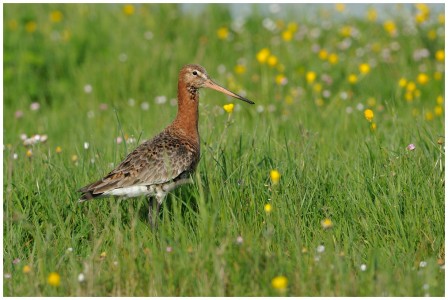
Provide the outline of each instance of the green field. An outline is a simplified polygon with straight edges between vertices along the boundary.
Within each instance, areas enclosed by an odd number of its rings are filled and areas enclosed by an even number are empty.
[[[411,11],[401,5],[391,5],[385,14],[371,5],[358,18],[348,15],[351,5],[325,5],[312,15],[263,11],[256,7],[244,20],[233,18],[227,5],[208,5],[194,13],[184,12],[179,5],[4,4],[3,25],[3,296],[445,296],[445,248],[444,39],[444,14],[431,5],[411,5]],[[158,231],[152,230],[147,221],[148,200],[144,198],[125,200],[109,198],[79,203],[77,189],[105,175],[142,141],[151,138],[172,121],[176,115],[177,75],[183,64],[202,64],[216,82],[256,102],[251,106],[210,90],[202,90],[200,107],[201,159],[192,185],[181,187],[167,197],[160,215]],[[230,102],[236,104],[231,114],[222,107]],[[42,139],[24,147],[36,133]]]

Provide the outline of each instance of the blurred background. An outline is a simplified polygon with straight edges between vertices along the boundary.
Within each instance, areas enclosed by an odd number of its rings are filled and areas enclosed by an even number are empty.
[[[442,4],[381,4],[375,5],[359,4],[227,4],[206,4],[66,5],[12,5],[5,5],[4,24],[4,62],[5,106],[20,108],[36,101],[43,105],[53,105],[72,97],[81,102],[87,102],[85,87],[91,85],[93,94],[106,93],[91,99],[121,102],[133,94],[138,105],[160,94],[175,98],[176,76],[181,65],[194,62],[204,65],[212,76],[235,89],[254,90],[250,95],[265,104],[267,98],[284,98],[292,101],[303,96],[307,86],[306,73],[312,70],[317,76],[314,84],[321,83],[321,90],[331,91],[331,96],[319,97],[324,102],[338,97],[338,92],[367,88],[374,96],[371,80],[390,78],[380,87],[384,91],[395,91],[395,83],[402,77],[414,81],[419,73],[427,74],[430,83],[434,78],[440,82],[443,68],[442,52],[444,48],[444,13]],[[354,85],[348,85],[347,76],[352,73],[357,74],[360,63],[368,63],[371,70],[368,80],[360,80]],[[113,95],[106,95],[109,88],[114,86]],[[316,92],[306,98],[316,98]]]
[[[214,79],[231,89],[252,99],[257,103],[255,111],[260,114],[271,113],[285,120],[293,113],[306,123],[310,114],[316,119],[316,109],[322,114],[333,112],[350,115],[357,110],[362,112],[370,107],[382,113],[386,103],[418,119],[430,121],[443,116],[444,74],[444,6],[440,4],[318,4],[314,5],[296,4],[128,4],[62,4],[7,4],[4,9],[4,100],[5,138],[14,137],[31,126],[45,133],[51,124],[61,134],[68,129],[58,123],[59,118],[85,124],[95,124],[99,130],[109,128],[101,125],[115,120],[113,114],[108,114],[104,120],[104,111],[112,107],[130,114],[142,123],[147,117],[147,110],[157,109],[157,116],[152,113],[152,118],[171,119],[176,110],[168,107],[176,104],[176,75],[183,64],[196,63],[203,65]],[[209,112],[223,114],[222,101],[206,100],[213,108]],[[119,108],[132,106],[132,110]],[[235,109],[239,110],[241,105],[237,103]]]
[[[374,8],[377,13],[378,20],[384,20],[388,18],[393,18],[396,12],[395,9],[398,8],[400,13],[404,13],[411,17],[415,8],[413,4],[408,3],[392,4],[377,3],[373,4],[366,3],[334,4],[289,4],[285,3],[281,4],[228,4],[232,17],[237,18],[245,18],[251,14],[254,10],[256,10],[266,16],[271,15],[276,15],[279,17],[293,17],[306,18],[310,20],[317,17],[322,13],[330,13],[337,6],[337,10],[343,14],[332,15],[332,17],[342,19],[348,17],[353,17],[364,18],[366,11],[370,8]],[[205,8],[207,4],[181,4],[182,9],[190,13],[200,12]],[[444,13],[444,5],[435,3],[428,6],[436,13]]]

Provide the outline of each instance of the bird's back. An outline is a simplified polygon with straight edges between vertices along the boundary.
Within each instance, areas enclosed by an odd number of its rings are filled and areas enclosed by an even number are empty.
[[[181,133],[169,127],[153,138],[143,143],[130,153],[127,156],[118,166],[103,178],[80,189],[81,195],[80,201],[83,201],[95,198],[114,194],[112,191],[140,189],[173,181],[180,177],[185,177],[194,171],[200,159],[200,154],[199,141],[195,141],[188,138]]]

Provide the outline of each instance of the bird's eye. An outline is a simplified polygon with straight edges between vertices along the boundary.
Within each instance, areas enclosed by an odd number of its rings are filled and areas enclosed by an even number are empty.
[[[193,71],[193,73],[192,74],[196,76],[197,75],[198,75],[197,71]]]

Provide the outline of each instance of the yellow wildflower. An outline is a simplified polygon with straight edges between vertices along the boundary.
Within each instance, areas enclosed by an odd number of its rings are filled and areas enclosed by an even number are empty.
[[[343,26],[340,30],[340,34],[344,37],[350,37],[352,33],[352,28],[349,26]]]
[[[370,65],[367,63],[363,63],[359,65],[359,69],[360,73],[365,74],[366,74],[370,72]]]
[[[432,112],[426,112],[425,117],[426,120],[431,121],[434,119],[434,116]]]
[[[417,77],[417,82],[422,85],[424,85],[429,81],[429,77],[428,75],[424,73],[420,73]]]
[[[397,34],[396,33],[396,29],[397,31],[395,23],[391,20],[387,20],[389,21],[385,21],[383,24],[384,29],[391,35]]]
[[[444,24],[445,22],[445,16],[442,12],[442,14],[439,14],[438,17],[438,21],[440,24]]]
[[[372,122],[370,127],[372,131],[375,131],[377,127],[377,124],[374,122]]]
[[[317,76],[316,73],[312,71],[308,71],[306,74],[306,81],[309,83],[313,83],[315,80]]]
[[[341,3],[337,3],[336,5],[335,3],[335,9],[339,12],[343,12],[345,9],[345,4]]]
[[[405,98],[407,102],[409,102],[413,101],[414,97],[412,92],[407,91],[405,94]]]
[[[56,287],[58,287],[60,284],[60,276],[59,274],[55,272],[51,272],[48,277],[47,281],[49,285]]]
[[[24,272],[25,274],[30,272],[31,271],[31,267],[29,265],[25,265],[22,270],[23,274]]]
[[[59,146],[57,146],[55,150],[57,154],[58,153],[61,153],[62,152],[62,148]]]
[[[100,259],[102,259],[106,258],[107,254],[104,250],[100,255]]]
[[[358,77],[354,74],[350,74],[348,77],[348,81],[350,84],[354,84],[357,83],[358,79]]]
[[[368,21],[369,21],[373,22],[377,20],[377,16],[378,16],[376,9],[372,8],[370,8],[367,12],[367,17]]]
[[[287,77],[286,79],[285,75],[281,74],[278,74],[275,79],[275,82],[279,85],[285,85],[287,82]]]
[[[133,15],[135,11],[135,9],[133,5],[129,4],[123,6],[123,12],[124,14],[130,16],[128,15]]]
[[[336,64],[338,62],[338,58],[339,59],[337,54],[333,53],[331,53],[330,55],[329,53],[328,60],[331,64]]]
[[[229,35],[229,31],[227,27],[220,27],[217,31],[217,35],[219,39],[226,40]]]
[[[243,65],[240,64],[236,65],[234,69],[235,71],[235,73],[240,74],[242,74],[246,72],[246,67]]]
[[[320,59],[322,60],[326,60],[328,57],[328,53],[325,49],[321,49],[318,54]]]
[[[429,15],[429,14],[424,13],[420,12],[416,14],[415,19],[415,20],[417,24],[421,24],[425,22],[428,19]]]
[[[291,30],[285,30],[287,31],[283,31],[282,34],[282,39],[287,42],[291,41],[293,37],[293,32],[289,31]]]
[[[76,162],[78,160],[78,156],[76,155],[72,155],[71,160],[73,161],[71,162]]]
[[[37,28],[37,23],[34,21],[30,21],[25,24],[25,30],[29,33],[35,32]]]
[[[441,80],[443,75],[441,72],[436,71],[433,75],[434,79],[437,80]]]
[[[441,50],[437,50],[435,54],[435,56],[436,60],[440,61],[444,61],[444,51],[442,48]]]
[[[415,7],[418,8],[416,9],[423,13],[429,14],[430,10],[428,6],[426,4],[422,3],[417,3],[416,5],[415,3]]]
[[[322,84],[318,83],[316,83],[313,85],[313,89],[316,93],[320,93],[322,90]]]
[[[63,14],[59,11],[52,11],[50,14],[50,21],[54,23],[58,23],[62,21],[63,17]]]
[[[282,292],[286,290],[288,283],[288,279],[284,276],[277,276],[273,278],[271,282],[271,285],[273,288]]]
[[[435,30],[434,29],[427,32],[429,33],[427,35],[430,40],[435,40],[437,36],[437,34]]]
[[[442,105],[444,101],[444,99],[442,95],[439,95],[436,100],[437,104]]]
[[[323,229],[329,229],[333,227],[333,223],[329,218],[325,218],[327,219],[322,220],[321,224]]]
[[[26,156],[28,157],[32,157],[33,154],[31,149],[28,149],[26,152]]]
[[[272,184],[277,184],[279,181],[281,176],[279,172],[277,172],[279,171],[274,169],[270,171],[270,175],[271,181],[274,183]]]
[[[264,209],[266,213],[270,213],[272,210],[272,205],[268,203],[269,204],[265,204]]]
[[[266,62],[270,54],[270,53],[269,49],[265,48],[264,48],[258,52],[256,56],[257,60],[262,64]]]
[[[224,110],[228,113],[229,113],[229,114],[233,112],[234,108],[234,104],[230,103],[231,104],[227,104],[223,106]]]
[[[416,84],[414,82],[410,81],[409,81],[406,86],[406,90],[410,92],[413,92],[416,88]]]
[[[274,55],[270,55],[267,60],[268,65],[271,65],[269,66],[274,67],[278,62],[278,58]]]
[[[407,83],[407,80],[404,78],[400,78],[399,83],[398,83],[400,87],[405,87]]]
[[[443,111],[443,107],[439,105],[437,105],[434,109],[435,116],[436,115],[438,116],[442,115]]]
[[[430,14],[430,10],[428,6],[427,5],[422,3],[419,3],[415,5],[418,10],[418,12],[415,18],[417,23],[420,24],[424,22],[428,19]]]
[[[376,102],[376,99],[373,97],[369,97],[367,100],[367,104],[371,107],[375,106]]]
[[[366,119],[370,122],[373,120],[374,116],[374,112],[370,109],[367,109],[364,111],[364,115]]]
[[[293,22],[289,22],[291,23],[288,23],[287,28],[288,31],[292,32],[292,33],[297,31],[298,27],[297,23]]]

